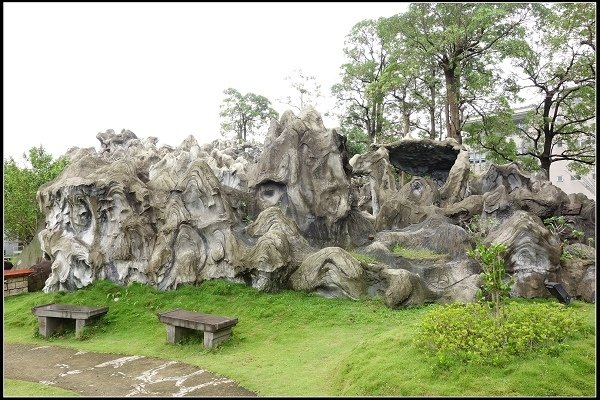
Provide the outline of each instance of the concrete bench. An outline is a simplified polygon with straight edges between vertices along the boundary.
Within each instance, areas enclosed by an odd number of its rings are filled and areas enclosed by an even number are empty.
[[[75,320],[75,327],[76,337],[80,337],[81,332],[84,326],[87,325],[107,313],[109,307],[93,307],[77,305],[52,303],[38,306],[32,308],[32,313],[38,317],[39,329],[39,334],[45,338],[56,332],[60,333],[64,331],[66,326],[71,320]]]
[[[195,330],[203,332],[203,344],[205,348],[212,348],[228,339],[231,335],[231,330],[237,323],[239,319],[194,312],[180,309],[157,314],[160,321],[166,325],[168,343],[176,343]]]

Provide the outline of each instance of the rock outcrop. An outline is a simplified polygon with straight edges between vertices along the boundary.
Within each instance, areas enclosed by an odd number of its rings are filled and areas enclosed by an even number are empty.
[[[45,217],[45,227],[39,234],[42,249],[51,266],[40,270],[37,286],[45,279],[43,291],[76,290],[102,278],[124,285],[137,281],[164,290],[217,278],[244,283],[263,291],[290,289],[312,292],[325,296],[357,299],[366,296],[381,296],[389,307],[396,308],[432,302],[472,302],[481,283],[482,266],[465,255],[477,234],[487,242],[507,244],[506,271],[514,277],[513,297],[549,297],[545,281],[560,281],[574,298],[595,302],[595,257],[588,254],[595,237],[595,202],[580,195],[569,195],[537,176],[524,173],[514,164],[490,167],[482,176],[471,175],[467,150],[453,140],[441,141],[406,139],[384,145],[374,145],[368,153],[348,159],[344,136],[324,126],[319,113],[310,106],[297,116],[289,110],[272,122],[263,146],[235,141],[216,141],[201,145],[191,135],[178,146],[158,146],[157,138],[140,139],[128,129],[118,134],[111,130],[99,133],[100,150],[72,148],[67,154],[71,163],[58,178],[38,188],[38,203]],[[551,233],[541,221],[549,216],[564,216],[570,226],[560,237]],[[395,246],[438,253],[439,257],[413,257],[393,251]],[[577,255],[567,260],[562,251]]]

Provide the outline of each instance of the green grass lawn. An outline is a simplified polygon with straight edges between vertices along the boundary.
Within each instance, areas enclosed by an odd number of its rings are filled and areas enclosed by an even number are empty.
[[[90,351],[149,356],[189,363],[228,377],[262,396],[591,396],[595,396],[595,305],[576,301],[570,305],[585,322],[588,330],[575,334],[567,343],[568,347],[557,355],[534,353],[502,367],[463,365],[446,369],[437,366],[435,361],[415,347],[413,340],[418,333],[418,322],[436,305],[400,310],[388,309],[379,298],[359,300],[329,299],[298,292],[263,293],[244,285],[217,280],[206,282],[199,286],[185,286],[175,291],[161,292],[145,285],[118,286],[106,281],[97,282],[87,288],[71,293],[27,293],[4,299],[4,343],[50,344]],[[239,318],[231,339],[212,350],[204,350],[200,334],[181,344],[173,345],[166,342],[165,325],[159,322],[156,313],[174,309],[181,308],[195,311]],[[47,339],[37,336],[37,318],[30,312],[33,306],[52,302],[104,306],[109,306],[109,312],[98,324],[87,327],[81,340],[75,338],[73,332]]]
[[[4,378],[3,381],[3,396],[8,397],[56,397],[79,396],[78,393],[68,390],[39,383],[19,380],[8,379]]]

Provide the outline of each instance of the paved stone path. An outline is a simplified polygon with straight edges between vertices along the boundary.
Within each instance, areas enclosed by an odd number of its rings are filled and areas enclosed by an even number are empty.
[[[84,396],[112,396],[116,397],[137,396],[147,397],[214,396],[256,397],[256,394],[240,386],[233,381],[188,364],[142,356],[128,356],[80,351],[73,349],[45,345],[39,346],[15,344],[4,344],[4,378],[17,379],[48,384],[77,392]]]

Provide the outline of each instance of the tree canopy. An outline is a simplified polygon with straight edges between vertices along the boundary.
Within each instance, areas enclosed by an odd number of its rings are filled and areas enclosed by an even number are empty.
[[[38,206],[36,196],[37,191],[41,185],[52,180],[58,176],[69,163],[65,156],[55,159],[41,146],[32,148],[23,156],[26,166],[21,168],[11,156],[3,161],[4,175],[4,233],[7,237],[29,243],[36,233],[40,222],[44,219]]]
[[[223,92],[226,96],[221,105],[220,116],[223,120],[221,124],[221,130],[224,135],[230,132],[235,132],[237,138],[246,141],[250,135],[257,134],[256,130],[269,123],[272,118],[278,118],[278,113],[271,107],[271,103],[266,97],[252,93],[248,93],[243,96],[237,89],[229,88]]]
[[[596,5],[592,3],[412,3],[406,12],[387,18],[360,21],[351,29],[344,44],[345,63],[341,65],[340,82],[332,87],[332,93],[339,101],[341,129],[357,152],[366,149],[366,144],[405,137],[409,132],[433,139],[452,138],[465,143],[487,153],[488,160],[499,163],[517,162],[527,170],[543,169],[548,175],[552,162],[570,161],[569,169],[582,176],[595,164],[595,18]],[[527,113],[514,113],[525,101],[534,107]]]
[[[513,124],[514,116],[509,105],[505,105],[503,112],[481,117],[480,121],[467,128],[470,137],[468,142],[486,150],[493,161],[515,161],[530,170],[542,169],[548,177],[551,164],[558,161],[570,161],[569,167],[576,173],[582,175],[588,172],[595,163],[595,61],[595,3],[560,3],[550,5],[536,4],[534,8],[535,13],[531,25],[536,35],[530,35],[523,41],[520,54],[511,61],[523,83],[519,88],[529,90],[534,94],[530,97],[534,102],[533,107],[517,125]]]

